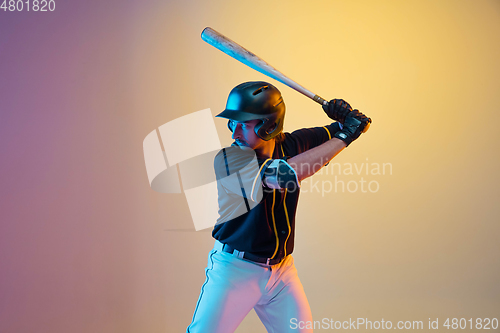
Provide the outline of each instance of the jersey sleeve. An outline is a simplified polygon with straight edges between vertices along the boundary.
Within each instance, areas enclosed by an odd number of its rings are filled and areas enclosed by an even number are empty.
[[[270,160],[263,166],[261,174],[262,182],[267,188],[274,189],[286,189],[292,191],[294,191],[300,187],[300,185],[296,171],[287,163],[285,159],[273,159],[275,160]]]

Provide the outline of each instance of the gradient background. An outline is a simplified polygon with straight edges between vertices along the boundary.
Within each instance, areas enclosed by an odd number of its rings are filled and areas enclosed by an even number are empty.
[[[183,332],[190,321],[203,281],[207,254],[213,244],[209,231],[195,232],[184,195],[159,194],[149,188],[141,145],[148,132],[178,117],[210,107],[214,115],[223,109],[229,90],[243,81],[268,79],[203,42],[199,34],[207,25],[234,39],[301,84],[325,98],[343,98],[375,120],[369,132],[335,159],[340,163],[392,163],[393,175],[363,177],[380,182],[378,193],[304,193],[298,209],[295,260],[316,321],[330,317],[339,320],[362,317],[372,320],[419,320],[455,318],[500,318],[499,134],[500,74],[500,1],[462,1],[151,1],[56,1],[56,12],[0,12],[0,333],[131,332]],[[327,124],[328,119],[317,104],[273,80],[282,92],[287,106],[285,130]],[[265,332],[253,311],[236,332]],[[215,120],[222,144],[232,142],[224,120]],[[314,181],[333,181],[334,175],[314,175]],[[359,181],[356,175],[341,178]],[[193,231],[169,231],[165,229],[189,229]],[[185,135],[197,139],[195,132]]]

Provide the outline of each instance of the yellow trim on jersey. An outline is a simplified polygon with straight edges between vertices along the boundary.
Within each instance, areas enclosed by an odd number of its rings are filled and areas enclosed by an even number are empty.
[[[274,189],[273,194],[272,212],[272,216],[274,231],[276,238],[276,247],[275,251],[271,257],[271,259],[274,258],[277,253],[279,246],[279,241],[278,234],[277,230],[276,225],[274,214],[275,198],[276,189],[275,191]]]
[[[286,157],[285,156],[283,149],[283,145],[281,143],[280,146],[282,153],[282,157]]]
[[[331,139],[331,135],[329,130],[324,126],[322,127],[327,131],[329,138],[330,139]]]
[[[286,204],[286,197],[287,191],[285,188],[285,193],[283,202],[285,213],[286,218],[288,227],[288,234],[286,239],[284,243],[284,256],[288,255],[287,254],[286,251],[286,245],[287,241],[289,238],[291,233],[291,229],[288,214]]]

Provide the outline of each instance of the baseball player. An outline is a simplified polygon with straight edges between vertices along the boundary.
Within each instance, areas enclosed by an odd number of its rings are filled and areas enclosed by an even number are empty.
[[[245,82],[232,89],[227,100],[226,109],[216,116],[226,118],[234,140],[232,146],[221,150],[215,158],[214,163],[219,196],[219,217],[211,235],[215,238],[215,244],[208,256],[208,263],[205,271],[206,279],[202,286],[191,324],[187,328],[187,333],[220,333],[233,332],[253,308],[268,332],[312,332],[311,326],[291,327],[292,317],[297,322],[313,322],[311,311],[291,255],[294,247],[295,217],[300,189],[300,182],[316,172],[353,141],[370,125],[371,120],[342,100],[332,100],[322,108],[334,122],[326,126],[296,130],[291,133],[282,133],[286,106],[277,87],[265,82]],[[248,167],[254,156],[257,162],[257,168]]]

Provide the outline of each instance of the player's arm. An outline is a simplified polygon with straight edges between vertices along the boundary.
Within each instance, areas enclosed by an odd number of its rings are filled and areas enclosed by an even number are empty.
[[[332,139],[316,147],[295,156],[289,159],[288,162],[295,171],[299,182],[308,177],[311,176],[318,171],[339,153],[346,147],[346,143],[342,140],[337,138],[332,138]]]
[[[294,170],[299,182],[317,172],[346,147],[360,136],[360,134],[371,124],[371,119],[367,117],[357,110],[352,110],[349,104],[341,100],[332,100],[328,106],[324,107],[326,112],[329,117],[342,123],[342,129],[334,134],[333,138],[318,146],[303,152],[289,159],[288,162]]]

